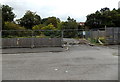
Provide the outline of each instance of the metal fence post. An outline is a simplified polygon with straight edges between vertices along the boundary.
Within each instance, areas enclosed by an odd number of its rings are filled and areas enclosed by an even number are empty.
[[[2,30],[0,28],[0,50],[2,47]]]
[[[105,39],[105,44],[107,44],[107,28],[105,28],[105,37],[104,35]]]
[[[32,37],[31,41],[32,39],[31,44],[31,48],[35,47],[34,46],[34,39],[33,35],[34,31],[32,29],[31,31]]]
[[[90,35],[91,41],[93,39],[92,34],[92,30],[90,30]]]
[[[120,29],[118,27],[118,31],[117,36],[118,36],[117,43],[119,46],[119,41],[120,43],[119,38],[119,33]]]
[[[112,32],[113,30],[112,35],[113,36],[112,41],[113,43],[111,44],[114,44],[114,28],[112,26]]]
[[[61,30],[61,39],[62,37],[61,42],[63,46],[63,42],[64,34],[64,30]]]
[[[97,39],[99,39],[100,35],[99,33],[100,31],[98,28],[98,32]]]
[[[108,27],[105,26],[105,42],[108,46],[109,42],[108,39],[110,38],[107,38],[112,35],[110,35],[108,36],[109,32],[110,34]]]

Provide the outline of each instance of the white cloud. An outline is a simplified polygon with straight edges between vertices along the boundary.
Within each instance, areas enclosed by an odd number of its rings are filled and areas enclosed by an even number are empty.
[[[113,9],[113,8],[117,8],[118,6],[118,1],[120,0],[1,0],[1,3],[10,5],[10,6],[14,8],[14,11],[17,16],[17,18],[18,18],[22,17],[26,10],[32,10],[33,12],[37,12],[42,18],[51,16],[55,16],[58,17],[63,20],[67,19],[68,16],[72,16],[71,17],[76,19],[78,21],[85,21],[86,18],[85,17],[89,14],[95,12],[96,10],[100,10],[102,8],[107,7]]]

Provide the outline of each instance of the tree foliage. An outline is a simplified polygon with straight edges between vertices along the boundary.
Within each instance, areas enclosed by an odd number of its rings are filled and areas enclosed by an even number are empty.
[[[59,23],[59,29],[63,30],[66,29],[77,29],[78,28],[78,24],[77,24],[76,20],[75,20],[72,18],[68,17],[67,20],[68,21],[63,22],[62,21],[60,25]]]
[[[53,26],[55,25],[52,25],[50,22],[50,24],[46,26],[41,28],[43,30],[54,30],[57,29]]]
[[[90,28],[102,28],[106,26],[109,27],[119,27],[120,26],[119,22],[120,24],[120,19],[119,21],[120,17],[120,9],[116,10],[117,9],[114,9],[110,11],[110,9],[106,7],[107,8],[103,8],[99,11],[96,11],[96,12],[89,15],[87,15],[86,25]]]
[[[41,17],[34,12],[30,11],[27,11],[23,17],[17,20],[18,24],[27,28],[28,29],[32,29],[32,27],[36,25],[41,24]]]
[[[57,25],[60,21],[60,19],[55,17],[50,17],[42,19],[42,24],[49,25],[50,24],[55,25],[53,26],[57,28],[58,26]]]
[[[72,18],[68,17],[67,20],[68,21],[62,22],[60,23],[58,29],[63,30],[64,30],[64,37],[70,37],[68,38],[72,37],[75,37],[77,32],[76,31],[77,27],[78,29],[78,25],[76,21],[77,20],[75,20]]]
[[[1,7],[2,11],[2,26],[3,28],[1,29],[4,29],[4,26],[5,22],[10,21],[8,22],[13,22],[14,18],[15,18],[15,14],[13,12],[13,8],[7,5],[2,5],[2,9]]]
[[[44,24],[38,24],[40,25],[36,25],[32,27],[32,30],[41,30],[42,27],[46,27],[45,26]]]
[[[50,24],[46,26],[41,28],[43,30],[45,30],[41,33],[44,34],[45,36],[54,37],[59,37],[60,36],[60,32],[56,30],[56,27],[55,29],[54,24],[53,26],[51,22]]]
[[[2,20],[12,22],[15,17],[15,14],[13,12],[13,8],[8,6],[9,5],[2,5]]]
[[[18,25],[14,23],[10,22],[5,22],[4,28],[6,29],[4,30],[25,30],[25,28]]]
[[[14,37],[18,37],[20,35],[26,36],[25,35],[22,31],[17,31],[18,30],[25,30],[25,28],[18,25],[12,22],[5,22],[4,29],[5,30],[7,30],[2,32],[2,37],[8,37],[9,38]],[[16,31],[14,31],[15,29]]]

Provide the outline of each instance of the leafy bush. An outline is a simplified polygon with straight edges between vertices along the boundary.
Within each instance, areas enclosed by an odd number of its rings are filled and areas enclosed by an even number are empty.
[[[41,30],[42,27],[45,27],[45,25],[41,24],[37,25],[36,24],[33,28],[32,26],[32,30]]]
[[[56,37],[54,36],[59,35],[56,28],[55,29],[54,25],[50,24],[49,25],[41,28],[41,30],[45,30],[41,33],[44,34],[45,36]]]
[[[50,24],[47,26],[45,26],[40,29],[45,30],[54,30],[57,29],[53,26],[55,25]]]
[[[25,30],[25,28],[18,25],[12,22],[5,22],[4,29],[5,30],[7,31],[2,31],[2,37],[14,37],[19,35],[23,35],[23,32],[19,31],[16,30]],[[15,31],[14,32],[14,30],[15,30]]]
[[[5,26],[4,24],[5,30],[25,30],[25,28],[18,25],[14,23],[10,22],[5,22]]]

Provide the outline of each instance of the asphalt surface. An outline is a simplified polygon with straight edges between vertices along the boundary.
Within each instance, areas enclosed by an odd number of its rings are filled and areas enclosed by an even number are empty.
[[[57,52],[52,52],[27,53],[4,54],[2,54],[2,79],[5,80],[118,80],[118,49],[116,48],[103,47],[99,46],[100,47],[95,46],[81,45],[77,46],[69,46],[69,48],[67,51]]]
[[[2,49],[2,54],[11,54],[24,53],[34,53],[47,52],[60,52],[65,51],[65,48],[59,47],[44,47],[40,48],[10,48]]]

